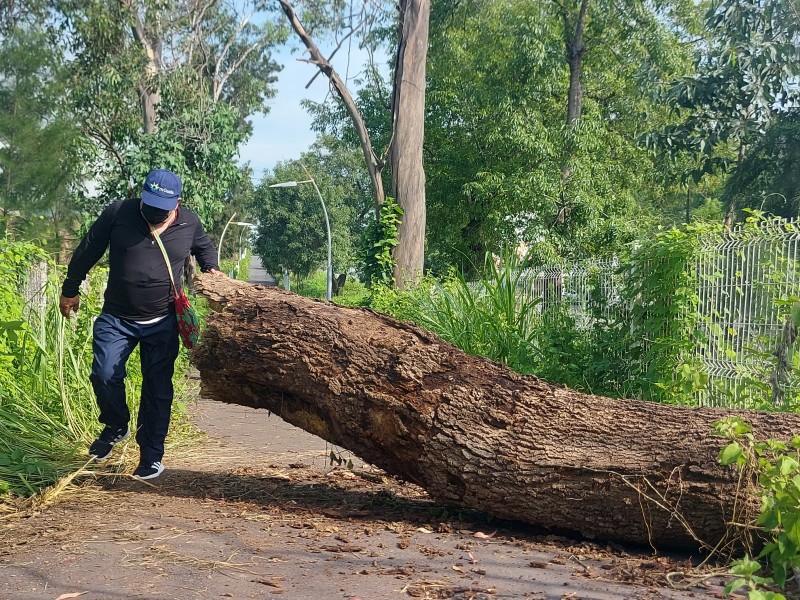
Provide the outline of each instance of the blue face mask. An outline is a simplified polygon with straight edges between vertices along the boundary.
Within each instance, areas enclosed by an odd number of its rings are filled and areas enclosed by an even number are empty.
[[[164,222],[168,218],[170,211],[150,206],[146,204],[142,203],[140,209],[143,216],[147,222],[153,225],[157,225]]]

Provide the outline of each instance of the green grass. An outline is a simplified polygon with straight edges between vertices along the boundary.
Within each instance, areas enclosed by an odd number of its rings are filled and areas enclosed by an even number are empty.
[[[220,269],[222,272],[235,279],[245,281],[249,280],[249,273],[251,258],[252,255],[248,253],[246,257],[240,260],[238,260],[231,258],[225,258],[220,261]]]
[[[43,293],[47,303],[45,311],[27,310],[22,304],[22,314],[3,314],[2,318],[23,322],[14,340],[5,339],[6,356],[11,356],[11,364],[0,382],[0,491],[19,496],[29,496],[81,466],[86,460],[85,449],[97,429],[97,411],[88,377],[91,360],[91,320],[89,313],[100,300],[91,293],[84,295],[79,318],[67,321],[58,312],[59,285],[55,276],[49,280]]]
[[[441,281],[426,279],[413,289],[403,292],[387,288],[374,288],[370,305],[376,310],[390,314],[401,320],[409,320],[433,332],[470,354],[487,357],[523,373],[532,373],[537,347],[536,338],[542,319],[536,308],[540,300],[519,293],[518,286],[522,270],[515,254],[507,251],[498,263],[487,259],[481,279],[469,283],[461,274],[454,274]]]
[[[332,302],[345,306],[366,306],[368,303],[370,292],[363,283],[354,278],[348,278],[343,288],[340,289],[339,294],[332,297]],[[306,297],[323,299],[326,297],[327,285],[326,275],[325,271],[317,271],[310,276],[299,281],[292,290],[297,293]]]

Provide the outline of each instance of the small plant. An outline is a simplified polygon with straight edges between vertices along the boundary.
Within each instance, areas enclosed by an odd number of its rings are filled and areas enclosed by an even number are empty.
[[[393,251],[398,243],[399,228],[403,211],[394,198],[388,196],[381,207],[379,219],[370,223],[364,234],[364,245],[361,255],[363,266],[363,279],[368,286],[389,285],[393,284],[393,272],[395,265]]]
[[[763,577],[756,575],[762,568],[759,562],[746,555],[743,558],[733,562],[730,569],[731,574],[737,577],[725,586],[724,590],[725,596],[729,595],[735,590],[745,587],[748,591],[748,600],[786,600],[784,595],[777,592],[763,590],[763,587],[774,584],[773,578]]]
[[[332,466],[335,464],[339,466],[345,465],[348,470],[352,470],[354,466],[352,460],[343,456],[341,452],[337,453],[336,451],[332,449],[329,456],[330,464]]]
[[[484,356],[524,373],[530,373],[537,350],[535,340],[540,317],[537,309],[539,299],[529,294],[520,294],[523,273],[519,258],[509,249],[496,261],[489,254],[481,278],[475,282],[467,281],[463,275],[453,273],[442,281],[425,279],[415,288],[405,292],[382,286],[373,289],[371,305],[375,310],[386,312],[399,319],[412,321],[452,343],[468,354]]]
[[[783,588],[787,580],[800,566],[800,435],[795,435],[789,443],[777,440],[755,441],[751,426],[739,417],[728,417],[714,424],[714,433],[728,440],[728,444],[720,451],[719,460],[722,465],[735,465],[746,474],[751,471],[753,480],[756,484],[755,491],[761,499],[761,510],[754,523],[766,534],[768,541],[755,559],[765,559],[771,570],[772,578],[761,578],[754,575],[758,570],[747,557],[733,564],[750,587],[774,583]],[[749,598],[782,598],[782,596],[754,595]]]

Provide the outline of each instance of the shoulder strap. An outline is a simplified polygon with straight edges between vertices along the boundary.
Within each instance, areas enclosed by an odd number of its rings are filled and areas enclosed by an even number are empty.
[[[169,274],[174,297],[177,298],[178,294],[176,286],[174,281],[174,277],[168,255],[158,233],[152,225],[153,224],[148,223],[152,234],[154,237],[160,249],[165,261]]]

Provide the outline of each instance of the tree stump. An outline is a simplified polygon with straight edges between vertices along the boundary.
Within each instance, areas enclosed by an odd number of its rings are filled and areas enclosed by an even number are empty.
[[[656,548],[713,547],[730,536],[730,521],[745,522],[741,507],[755,504],[736,499],[740,476],[734,468],[719,466],[717,456],[725,441],[711,435],[713,423],[726,415],[739,414],[753,425],[756,437],[788,439],[800,429],[800,417],[793,414],[680,408],[639,401],[613,399],[585,394],[532,377],[518,375],[501,365],[465,353],[425,330],[366,309],[348,308],[305,298],[274,287],[256,286],[210,275],[199,275],[196,289],[208,298],[214,311],[192,360],[200,370],[204,398],[269,410],[288,422],[352,452],[389,473],[422,486],[437,503],[474,509],[556,531],[577,533],[585,538],[651,545]]]

